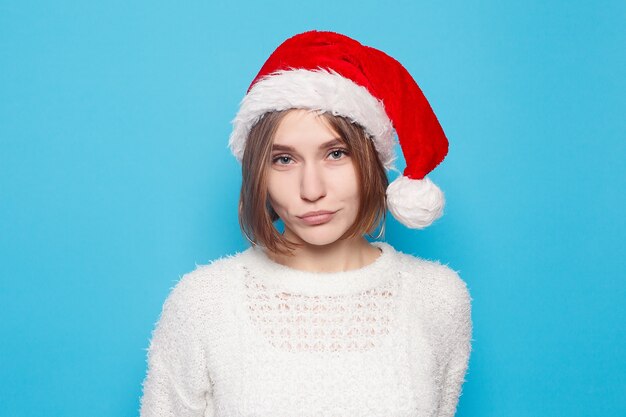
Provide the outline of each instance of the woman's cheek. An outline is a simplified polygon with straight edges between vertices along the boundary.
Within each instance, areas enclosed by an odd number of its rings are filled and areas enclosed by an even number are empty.
[[[334,177],[339,190],[344,198],[353,198],[358,196],[358,182],[355,167],[351,164],[347,164],[341,167],[342,169],[334,173]]]
[[[268,190],[270,197],[270,201],[276,213],[282,216],[286,210],[287,212],[290,205],[290,199],[293,199],[295,194],[295,191],[290,183],[290,179],[286,176],[275,175],[270,181],[270,184]]]

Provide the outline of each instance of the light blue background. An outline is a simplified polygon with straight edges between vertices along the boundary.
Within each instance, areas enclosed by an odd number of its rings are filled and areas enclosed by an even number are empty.
[[[2,1],[0,14],[0,416],[136,416],[149,337],[167,293],[181,275],[210,260],[246,248],[236,217],[240,168],[226,147],[231,122],[246,88],[270,52],[288,36],[310,29],[335,30],[385,51],[407,66],[428,97],[450,139],[450,155],[430,176],[447,194],[446,216],[425,231],[406,230],[390,217],[386,239],[400,250],[449,264],[466,280],[473,296],[474,348],[457,416],[626,416],[626,267],[624,259],[625,220],[626,4],[622,1],[504,1],[404,2],[342,1],[234,3],[223,1],[152,2]]]

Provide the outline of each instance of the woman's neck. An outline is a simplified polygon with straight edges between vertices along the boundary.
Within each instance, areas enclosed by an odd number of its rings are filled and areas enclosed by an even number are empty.
[[[374,262],[381,254],[381,250],[370,244],[364,237],[358,237],[356,238],[337,241],[330,244],[321,246],[308,244],[304,241],[302,246],[298,247],[294,250],[293,255],[284,255],[266,251],[269,258],[278,263],[294,269],[312,272],[338,272],[359,269]]]

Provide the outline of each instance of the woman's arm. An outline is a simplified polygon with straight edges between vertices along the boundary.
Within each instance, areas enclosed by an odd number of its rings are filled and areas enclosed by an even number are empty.
[[[454,275],[453,280],[455,284],[449,289],[453,290],[448,294],[451,305],[448,321],[450,325],[448,331],[449,353],[447,363],[444,369],[443,390],[438,413],[438,417],[451,417],[455,415],[457,405],[468,366],[471,349],[472,322],[471,317],[471,298],[465,284],[455,272],[451,271]]]
[[[212,416],[212,410],[207,410],[207,398],[211,396],[205,349],[202,345],[196,329],[197,323],[193,311],[193,306],[189,301],[195,298],[185,296],[191,289],[184,289],[183,279],[172,291],[165,302],[158,322],[153,332],[148,352],[148,372],[143,384],[143,396],[141,400],[140,417],[162,417],[166,416],[191,417]]]

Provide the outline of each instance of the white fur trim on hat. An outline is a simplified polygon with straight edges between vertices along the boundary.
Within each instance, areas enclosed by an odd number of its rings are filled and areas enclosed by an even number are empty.
[[[387,195],[387,201],[389,210],[396,219],[407,227],[417,229],[422,229],[430,225],[437,219],[443,215],[443,210],[445,203],[444,193],[427,177],[421,180],[411,179],[405,176],[400,176],[388,186],[386,193]]]
[[[251,129],[264,113],[295,108],[315,109],[346,117],[352,121],[361,125],[373,140],[381,161],[386,169],[391,169],[395,160],[393,135],[394,131],[392,123],[386,113],[382,102],[370,94],[368,90],[334,71],[320,68],[314,71],[302,69],[281,70],[262,78],[254,84],[241,102],[239,111],[233,121],[233,128],[228,145],[238,161],[242,160],[247,137]]]

